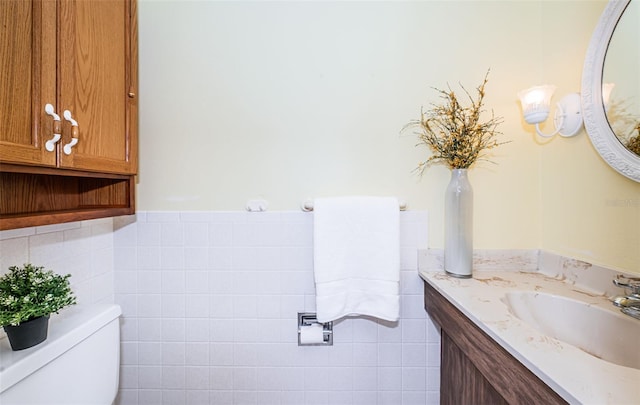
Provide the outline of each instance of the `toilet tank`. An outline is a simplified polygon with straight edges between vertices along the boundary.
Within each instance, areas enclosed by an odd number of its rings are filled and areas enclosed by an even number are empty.
[[[60,314],[51,316],[47,341],[36,346],[19,351],[12,351],[7,338],[0,339],[0,405],[109,405],[113,403],[117,392],[119,375],[119,318],[121,311],[119,306],[111,304],[87,306],[77,305],[63,310]]]

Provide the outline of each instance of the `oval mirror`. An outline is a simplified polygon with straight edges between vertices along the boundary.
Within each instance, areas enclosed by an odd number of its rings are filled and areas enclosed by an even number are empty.
[[[638,8],[640,0],[610,0],[600,19],[589,44],[583,72],[582,87],[582,101],[585,128],[594,146],[603,159],[618,172],[631,179],[640,182],[640,154],[634,146],[634,142],[640,142],[640,91],[638,71],[640,63],[638,43],[638,34],[639,20]]]

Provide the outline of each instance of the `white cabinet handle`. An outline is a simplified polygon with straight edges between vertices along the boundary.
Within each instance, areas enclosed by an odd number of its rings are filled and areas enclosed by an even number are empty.
[[[78,138],[72,138],[70,142],[64,145],[63,150],[63,151],[66,155],[70,155],[72,151],[72,149],[78,142]]]
[[[45,111],[48,115],[52,116],[54,121],[60,121],[60,116],[55,113],[55,110],[52,104],[46,104],[45,107]]]
[[[50,152],[53,152],[55,149],[55,144],[61,139],[60,128],[60,117],[55,112],[55,110],[52,104],[45,104],[45,114],[52,116],[54,121],[53,138],[45,142],[45,149]]]
[[[63,114],[64,118],[72,124],[70,125],[77,127],[78,125],[77,121],[76,120],[72,118],[72,113],[69,111],[71,110],[65,110]]]
[[[70,142],[64,145],[63,151],[66,155],[70,155],[74,146],[78,143],[78,124],[76,120],[72,118],[72,114],[69,110],[65,110],[63,114],[64,118],[71,123],[72,129],[72,138]]]

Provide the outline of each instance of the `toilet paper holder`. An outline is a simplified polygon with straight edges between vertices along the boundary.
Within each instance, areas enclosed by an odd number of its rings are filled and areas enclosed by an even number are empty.
[[[333,322],[321,323],[317,321],[317,317],[316,313],[298,313],[298,346],[333,346]],[[306,326],[311,326],[315,324],[322,325],[323,330],[322,333],[322,342],[312,343],[301,343],[301,334],[302,328]]]

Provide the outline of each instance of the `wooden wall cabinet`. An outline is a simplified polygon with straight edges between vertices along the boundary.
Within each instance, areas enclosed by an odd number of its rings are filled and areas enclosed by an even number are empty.
[[[425,282],[425,308],[432,320],[441,327],[441,362],[440,401],[442,405],[485,404],[499,405],[504,404],[566,404],[567,402],[470,320],[452,304],[432,287],[429,283]]]
[[[136,0],[1,0],[0,8],[0,229],[6,229],[134,213],[134,177],[137,172],[137,13]]]

